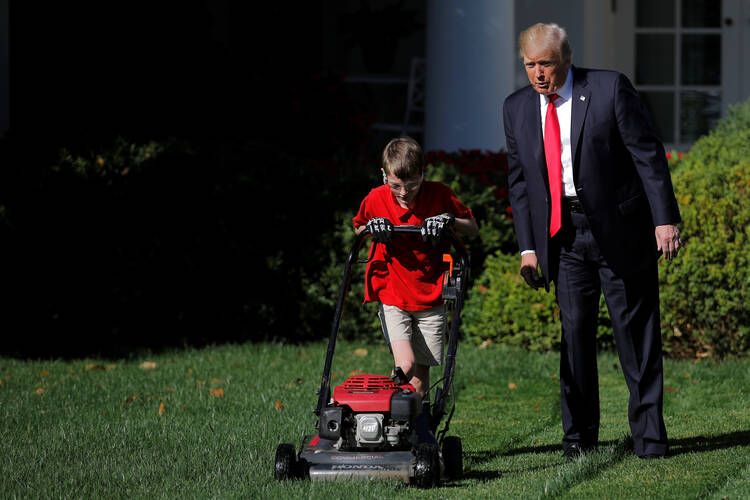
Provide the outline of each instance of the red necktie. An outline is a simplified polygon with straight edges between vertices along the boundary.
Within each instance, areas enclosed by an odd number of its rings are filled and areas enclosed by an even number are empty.
[[[550,232],[550,236],[554,236],[561,227],[561,192],[562,188],[561,175],[562,168],[561,163],[561,143],[559,122],[554,102],[559,96],[557,94],[553,94],[548,97],[548,103],[545,121],[544,134],[544,147],[549,179],[551,209]]]

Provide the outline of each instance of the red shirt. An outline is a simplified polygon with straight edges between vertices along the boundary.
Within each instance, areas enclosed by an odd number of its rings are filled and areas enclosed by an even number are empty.
[[[366,272],[365,302],[376,301],[408,311],[417,311],[429,309],[442,303],[442,276],[447,267],[441,258],[448,249],[449,243],[443,242],[436,247],[429,243],[425,243],[418,234],[394,234],[392,241],[387,244],[378,244]],[[473,218],[471,210],[461,203],[450,188],[439,182],[424,181],[415,199],[415,209],[402,208],[397,202],[388,185],[379,186],[371,191],[362,202],[358,213],[353,219],[355,228],[364,225],[372,218],[381,217],[389,219],[393,225],[421,225],[426,218],[444,213],[450,213],[459,218]]]

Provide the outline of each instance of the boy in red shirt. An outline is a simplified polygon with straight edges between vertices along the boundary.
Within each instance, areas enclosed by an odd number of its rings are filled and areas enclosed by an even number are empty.
[[[420,145],[408,136],[390,140],[383,152],[382,159],[383,186],[373,189],[362,202],[358,214],[352,219],[358,235],[367,227],[375,241],[383,243],[378,245],[366,271],[365,302],[379,302],[379,312],[384,334],[394,357],[394,377],[401,383],[410,382],[422,396],[429,388],[429,368],[442,363],[445,328],[445,311],[442,298],[442,277],[445,270],[442,258],[450,243],[441,240],[442,234],[452,227],[465,235],[474,235],[478,229],[471,210],[461,203],[450,188],[439,182],[423,181],[423,155]],[[422,239],[409,235],[393,235],[393,225],[422,225]]]

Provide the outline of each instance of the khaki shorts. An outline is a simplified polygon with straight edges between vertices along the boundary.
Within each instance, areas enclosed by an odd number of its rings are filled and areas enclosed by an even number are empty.
[[[427,366],[436,366],[442,363],[444,340],[446,325],[445,308],[443,304],[424,311],[405,311],[393,306],[380,304],[378,312],[386,341],[390,345],[393,341],[410,340],[415,356],[416,363]]]

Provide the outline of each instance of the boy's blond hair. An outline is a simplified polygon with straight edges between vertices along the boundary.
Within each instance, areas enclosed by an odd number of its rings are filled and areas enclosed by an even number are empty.
[[[384,148],[382,156],[382,165],[386,174],[391,175],[399,179],[409,179],[423,174],[423,156],[422,149],[418,142],[411,138],[405,136],[392,139]]]

